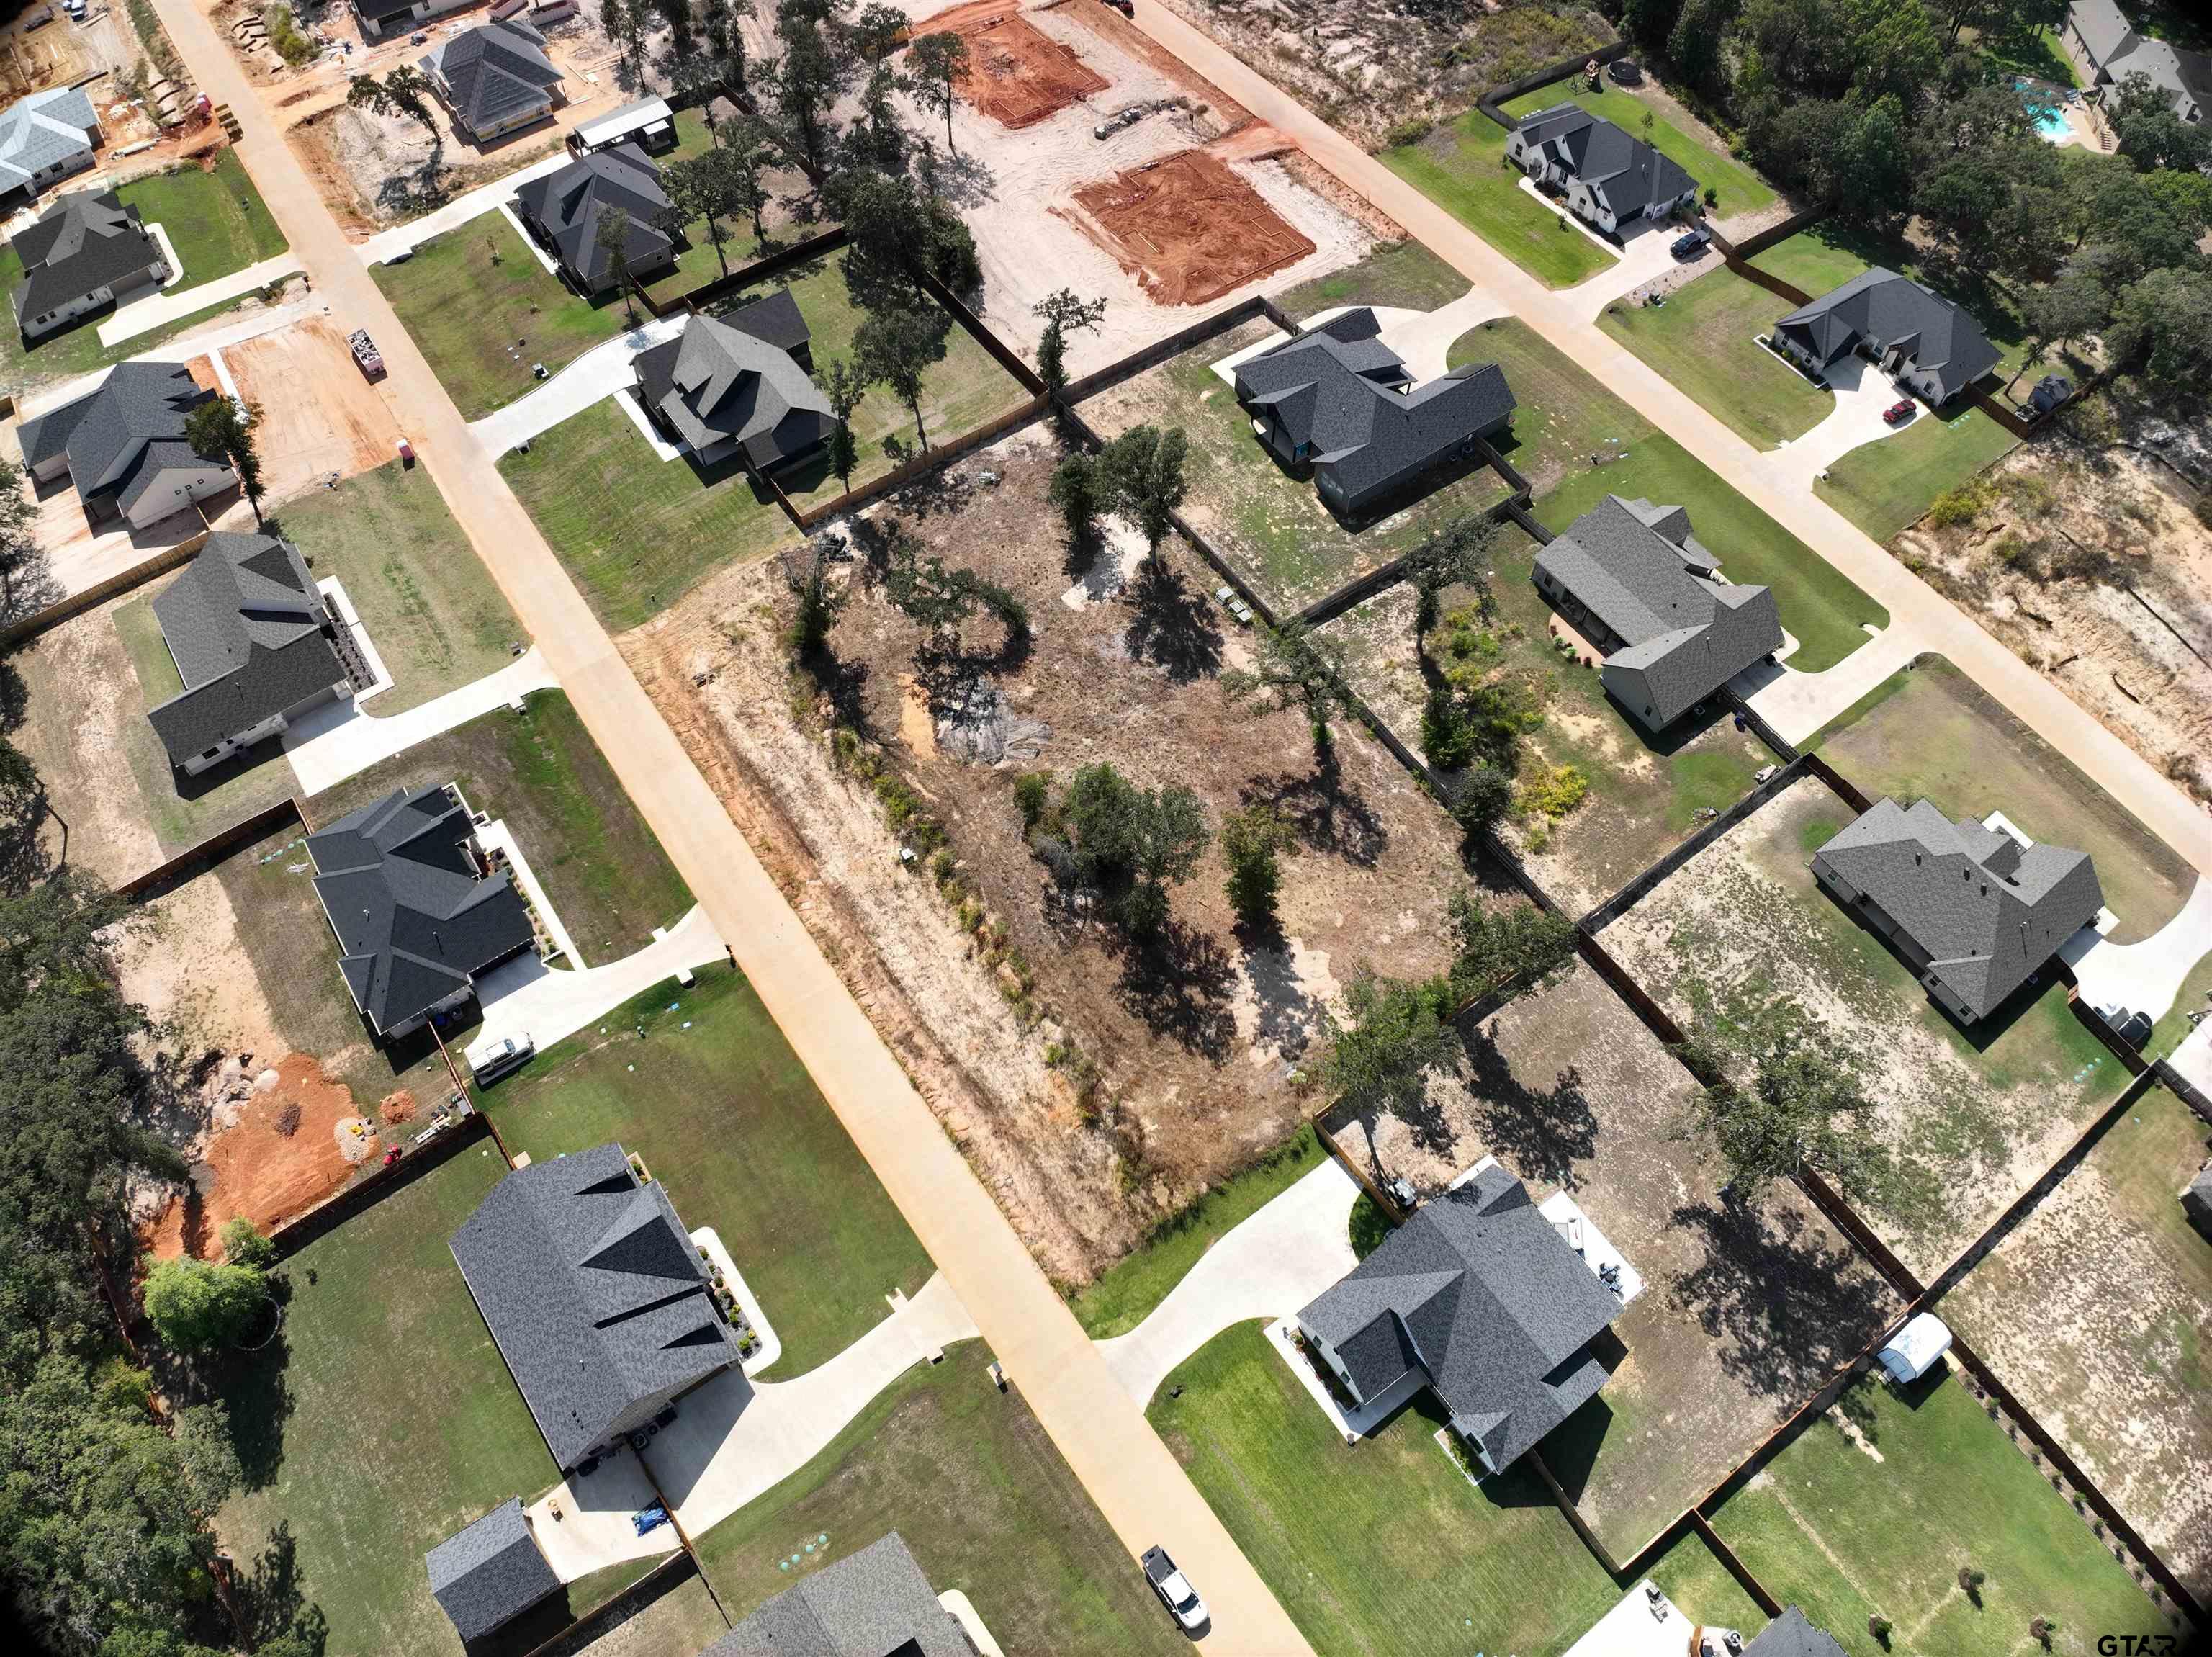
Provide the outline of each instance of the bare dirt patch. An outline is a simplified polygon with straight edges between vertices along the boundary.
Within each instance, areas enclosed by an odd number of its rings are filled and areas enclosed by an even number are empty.
[[[1158,304],[1206,304],[1253,279],[1282,270],[1316,251],[1315,243],[1284,222],[1249,184],[1206,152],[1192,150],[1170,155],[1076,190],[1073,210],[1057,208],[1114,256]]]
[[[271,506],[319,484],[383,466],[393,458],[401,430],[379,391],[362,377],[341,335],[328,319],[314,315],[290,326],[223,349],[222,356],[242,397],[259,411],[259,448]]]
[[[959,92],[981,113],[1013,131],[1027,127],[1109,87],[1109,82],[1089,67],[1068,46],[1046,36],[1007,5],[1006,0],[975,0],[915,25],[916,33],[951,32],[967,41],[970,67],[959,81]]]
[[[238,916],[221,880],[200,877],[148,900],[135,911],[140,923],[123,932],[113,954],[124,997],[143,1007],[161,1033],[161,1045],[194,1064],[209,1054],[282,1052],[284,1049],[268,998],[239,937]]]

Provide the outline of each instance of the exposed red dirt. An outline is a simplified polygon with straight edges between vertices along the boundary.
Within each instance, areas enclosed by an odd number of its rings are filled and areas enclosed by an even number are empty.
[[[975,3],[955,7],[916,27],[915,34],[950,32],[960,35],[969,45],[969,68],[958,82],[959,93],[981,113],[1014,130],[1031,125],[1109,86],[1109,82],[1089,68],[1072,49],[1043,34],[1000,0],[975,0]]]
[[[1316,245],[1279,217],[1254,188],[1217,158],[1201,150],[1184,150],[1075,191],[1077,210],[1066,215],[1136,277],[1156,303],[1176,306],[1203,304],[1314,253]]]

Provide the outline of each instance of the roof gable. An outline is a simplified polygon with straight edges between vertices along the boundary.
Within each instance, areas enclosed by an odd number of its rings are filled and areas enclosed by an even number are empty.
[[[0,113],[0,190],[16,188],[28,182],[34,175],[75,155],[89,155],[93,146],[89,134],[98,133],[97,115],[82,88],[63,87],[35,93],[17,101]]]
[[[513,19],[482,24],[451,37],[426,57],[465,122],[472,128],[501,123],[526,112],[550,107],[550,92],[563,78],[545,50],[545,37],[532,26]]]
[[[1972,314],[1915,281],[1885,269],[1875,267],[1780,320],[1777,328],[1792,336],[1824,365],[1866,341],[1877,351],[1898,349],[1917,369],[1936,377],[1945,400],[1990,371],[2000,357]]]
[[[623,143],[590,152],[550,174],[526,181],[516,192],[517,204],[547,231],[568,266],[597,285],[609,271],[609,254],[596,240],[601,218],[617,207],[629,217],[626,253],[633,266],[645,265],[665,253],[673,244],[659,226],[672,211],[658,169],[635,143]]]
[[[816,1571],[757,1609],[708,1648],[700,1657],[759,1657],[765,1652],[782,1657],[970,1657],[971,1648],[896,1530],[857,1552]]]
[[[77,192],[64,196],[13,241],[27,276],[11,296],[18,320],[43,315],[163,261],[159,245],[142,226],[137,208],[123,206],[114,192]]]

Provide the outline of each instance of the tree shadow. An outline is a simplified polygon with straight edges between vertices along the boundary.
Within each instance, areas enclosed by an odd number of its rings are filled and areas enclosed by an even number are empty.
[[[1222,663],[1223,637],[1214,618],[1213,606],[1188,585],[1182,575],[1156,555],[1142,564],[1128,594],[1133,616],[1126,635],[1127,651],[1133,660],[1147,661],[1160,667],[1173,683],[1182,684],[1218,675]]]
[[[0,627],[25,620],[58,602],[65,595],[61,583],[53,573],[50,555],[44,547],[33,546],[25,551],[20,561],[0,575]],[[20,711],[9,717],[5,708],[0,708],[0,715],[9,729],[20,722]]]
[[[971,209],[997,199],[995,173],[974,154],[954,151],[938,154],[936,187],[940,197],[958,208]]]
[[[1302,776],[1283,773],[1252,777],[1239,793],[1243,806],[1266,805],[1278,810],[1308,848],[1339,855],[1359,868],[1373,867],[1389,844],[1389,831],[1359,792],[1346,787],[1333,747],[1326,757],[1317,760],[1314,770]]]
[[[1559,1069],[1551,1088],[1540,1090],[1519,1081],[1487,1027],[1463,1021],[1459,1031],[1468,1068],[1468,1084],[1478,1107],[1476,1124],[1484,1144],[1525,1179],[1557,1185],[1570,1191],[1579,1188],[1577,1167],[1595,1156],[1599,1130],[1597,1120],[1576,1064]]]
[[[275,1337],[256,1351],[228,1353],[221,1366],[220,1392],[228,1407],[230,1440],[241,1469],[241,1489],[251,1492],[273,1484],[285,1460],[285,1428],[295,1404],[288,1380],[289,1354],[288,1336],[281,1325]],[[270,1288],[281,1299],[289,1299],[289,1282],[281,1272],[270,1276]]]
[[[1235,1037],[1235,1022],[1230,1002],[1236,976],[1228,952],[1211,935],[1171,917],[1153,937],[1139,941],[1118,936],[1123,971],[1115,990],[1122,1007],[1152,1032],[1215,1063],[1224,1062]]]
[[[387,176],[376,190],[379,205],[398,217],[412,217],[445,205],[452,195],[444,171],[444,143],[442,134],[435,134],[428,156],[419,167],[404,169]]]
[[[1243,971],[1259,1008],[1255,1044],[1271,1047],[1287,1062],[1300,1058],[1327,1026],[1326,1008],[1300,983],[1294,961],[1278,929],[1272,928],[1264,935],[1240,927],[1237,934],[1243,950]]]
[[[307,1599],[296,1556],[296,1543],[287,1520],[279,1520],[270,1532],[266,1546],[252,1560],[239,1563],[234,1575],[234,1589],[242,1629],[257,1646],[290,1633],[301,1640],[310,1653],[320,1654],[328,1639],[328,1625],[320,1609]]]

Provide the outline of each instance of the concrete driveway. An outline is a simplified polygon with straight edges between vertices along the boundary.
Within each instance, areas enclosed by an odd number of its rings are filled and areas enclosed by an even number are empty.
[[[1332,1156],[1219,1239],[1135,1331],[1097,1343],[1109,1368],[1139,1405],[1146,1404],[1166,1375],[1217,1335],[1237,1323],[1292,1316],[1357,1264],[1348,1238],[1349,1215],[1360,1188],[1341,1164]]]
[[[1826,670],[1801,673],[1784,663],[1776,667],[1757,666],[1737,676],[1731,685],[1787,742],[1801,743],[1930,647],[1918,631],[1907,622],[1895,621],[1886,630],[1867,629],[1870,641]]]
[[[488,454],[497,457],[635,383],[632,364],[636,355],[680,333],[684,318],[653,319],[586,352],[527,395],[473,423],[471,429]]]
[[[363,265],[382,264],[409,253],[431,239],[455,228],[510,200],[522,184],[558,170],[574,159],[563,149],[537,162],[451,200],[433,212],[379,233],[354,250]]]
[[[98,326],[97,335],[102,347],[112,347],[210,307],[241,297],[303,269],[297,256],[289,252],[254,264],[228,276],[185,288],[171,288],[131,302]]]
[[[727,959],[727,948],[708,912],[696,905],[674,928],[665,930],[649,944],[617,960],[580,970],[550,970],[532,952],[499,966],[477,982],[483,1022],[476,1039],[488,1041],[527,1034],[540,1050],[593,1023],[628,1001],[677,974]]]
[[[1905,396],[1881,369],[1855,356],[1832,364],[1824,375],[1837,403],[1833,411],[1811,430],[1761,457],[1760,466],[1777,485],[1811,491],[1814,481],[1845,454],[1859,448],[1899,434],[1923,421],[1937,417],[1916,401],[1913,417],[1893,428],[1882,419],[1883,411]],[[1787,371],[1778,362],[1776,371]]]
[[[1563,296],[1575,302],[1587,317],[1595,318],[1611,303],[1668,272],[1698,261],[1677,261],[1669,252],[1673,243],[1683,232],[1681,226],[1671,223],[1649,224],[1629,239],[1613,265],[1566,291]],[[1717,265],[1718,257],[1709,247],[1699,258]]]
[[[2134,944],[2117,944],[2086,928],[2060,951],[2074,969],[2081,999],[2095,1006],[2114,1002],[2157,1020],[2171,1008],[2189,972],[2212,950],[2212,880],[2199,875],[2184,907],[2153,935]]]
[[[625,1560],[653,1557],[674,1552],[679,1545],[674,1527],[664,1524],[641,1537],[634,1529],[630,1517],[657,1500],[651,1480],[633,1452],[606,1457],[589,1477],[568,1479],[525,1509],[536,1539],[560,1581],[568,1582]]]
[[[283,743],[303,795],[313,795],[378,763],[534,691],[559,687],[559,682],[543,655],[534,646],[508,667],[404,712],[380,718],[366,714],[355,702],[334,702],[312,711],[285,733]]]

